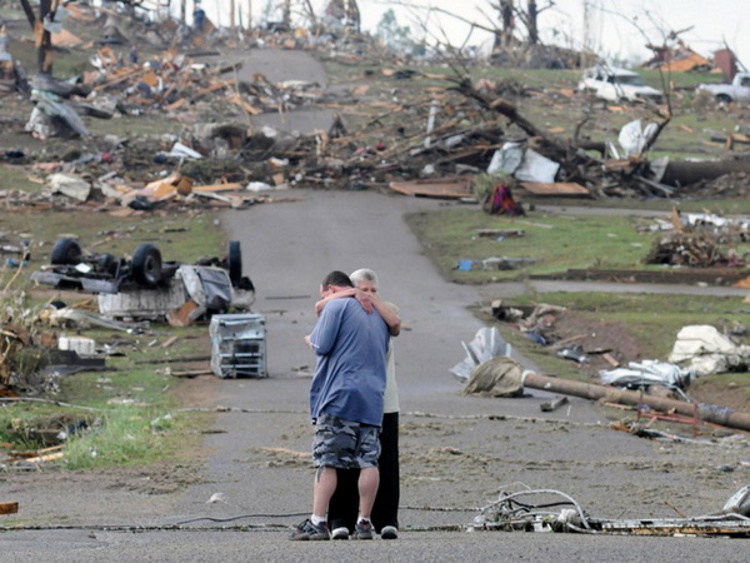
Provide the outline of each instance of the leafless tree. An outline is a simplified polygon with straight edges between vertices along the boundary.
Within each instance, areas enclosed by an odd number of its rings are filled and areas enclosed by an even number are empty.
[[[540,8],[538,4],[537,0],[527,0],[525,12],[519,8],[515,8],[515,12],[526,28],[527,32],[527,43],[530,45],[537,45],[539,42],[539,30],[538,19],[540,14],[544,11],[554,6],[555,4],[554,0],[548,0],[548,4]]]
[[[40,0],[38,14],[35,14],[29,0],[21,0],[21,4],[25,14],[34,32],[35,44],[37,48],[37,60],[38,72],[51,75],[53,66],[51,35],[50,31],[44,28],[43,21],[50,15],[54,16],[54,12],[59,6],[61,0]]]

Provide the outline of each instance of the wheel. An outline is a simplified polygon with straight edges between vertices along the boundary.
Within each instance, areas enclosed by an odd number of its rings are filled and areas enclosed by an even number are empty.
[[[76,239],[72,238],[61,238],[56,241],[51,252],[51,265],[73,265],[79,263],[82,255],[82,251],[80,245]]]
[[[240,241],[230,241],[228,248],[228,268],[230,280],[233,286],[238,287],[242,278],[242,259],[241,254]]]
[[[158,284],[162,279],[162,263],[161,254],[157,247],[149,243],[145,243],[138,246],[134,253],[131,264],[131,272],[134,280],[143,285],[152,286]]]
[[[729,95],[722,93],[723,94],[718,94],[716,97],[716,101],[720,103],[731,103],[732,99]]]

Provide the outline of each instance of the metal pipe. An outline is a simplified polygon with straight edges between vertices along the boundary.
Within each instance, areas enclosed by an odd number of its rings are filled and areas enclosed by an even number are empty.
[[[611,402],[632,405],[644,404],[656,409],[666,412],[670,410],[688,416],[694,416],[701,420],[732,428],[750,431],[750,413],[744,412],[736,412],[726,407],[709,404],[699,404],[696,413],[696,404],[678,400],[645,395],[640,392],[619,389],[608,386],[556,378],[528,372],[524,377],[524,386],[595,400],[605,399]]]

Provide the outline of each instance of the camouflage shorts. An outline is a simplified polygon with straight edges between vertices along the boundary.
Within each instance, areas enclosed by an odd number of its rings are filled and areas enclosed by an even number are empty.
[[[376,467],[380,452],[379,434],[380,428],[324,414],[321,414],[317,420],[315,434],[313,442],[313,460],[315,467],[332,467],[346,469]]]

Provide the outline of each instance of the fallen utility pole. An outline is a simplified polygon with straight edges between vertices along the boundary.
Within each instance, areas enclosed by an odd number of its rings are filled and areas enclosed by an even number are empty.
[[[736,412],[726,407],[716,405],[696,403],[690,403],[683,401],[646,395],[636,391],[623,390],[608,386],[555,378],[533,373],[527,373],[524,378],[523,384],[528,387],[595,400],[605,399],[610,402],[633,405],[644,404],[661,411],[673,411],[683,415],[692,416],[700,420],[746,431],[750,431],[750,413],[742,412]]]

